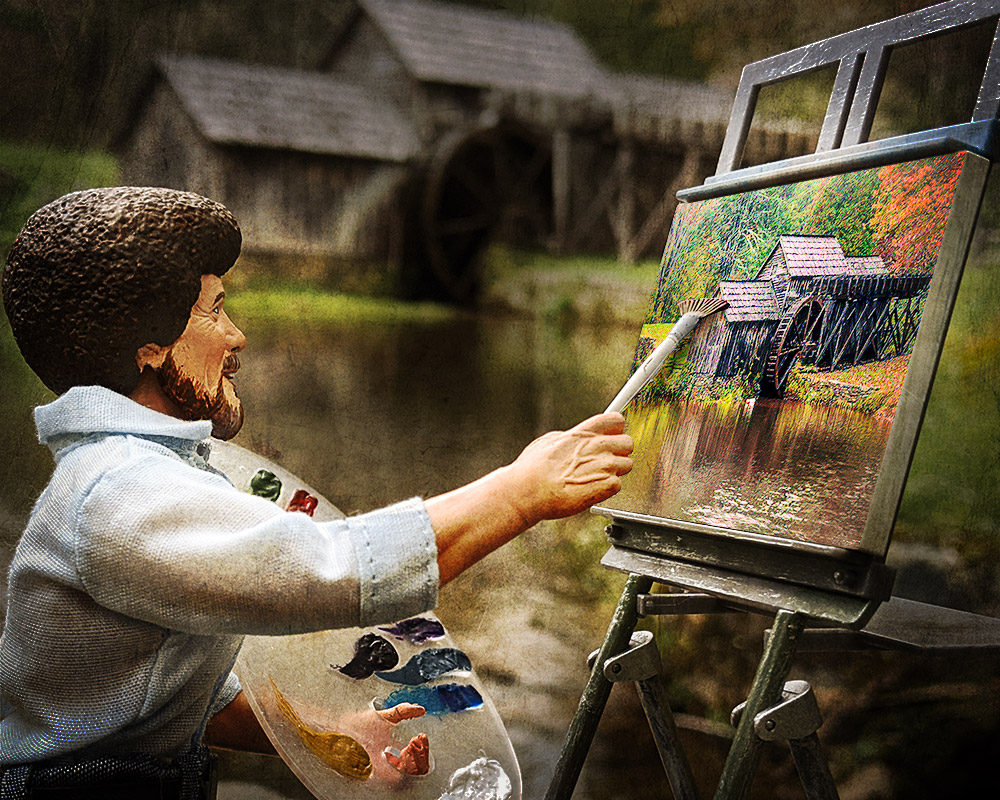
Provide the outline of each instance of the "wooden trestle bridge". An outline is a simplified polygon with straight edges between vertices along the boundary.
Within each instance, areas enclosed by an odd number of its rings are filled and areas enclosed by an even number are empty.
[[[915,337],[921,308],[931,278],[929,274],[914,275],[852,276],[814,279],[811,293],[795,301],[780,319],[766,352],[761,385],[763,395],[779,397],[783,394],[792,368],[798,363],[812,365],[824,371],[832,371],[868,362],[884,360],[908,353]]]

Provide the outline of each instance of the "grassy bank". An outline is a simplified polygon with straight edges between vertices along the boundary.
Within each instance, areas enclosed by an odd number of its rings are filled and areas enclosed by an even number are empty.
[[[312,325],[357,324],[431,324],[454,318],[463,313],[450,306],[432,303],[411,303],[383,297],[368,297],[325,291],[306,284],[287,283],[275,284],[252,280],[248,285],[235,291],[227,300],[227,309],[232,315],[277,324],[308,323]]]
[[[484,289],[479,308],[488,313],[511,313],[543,319],[561,324],[613,324],[634,327],[637,332],[647,311],[660,268],[659,260],[646,260],[626,265],[609,256],[558,256],[542,253],[531,253],[494,245],[488,253],[484,265]]]

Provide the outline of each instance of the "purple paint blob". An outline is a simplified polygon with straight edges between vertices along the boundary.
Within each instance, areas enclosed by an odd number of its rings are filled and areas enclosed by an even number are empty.
[[[390,708],[405,702],[413,703],[423,706],[430,715],[439,716],[482,707],[484,702],[482,696],[475,687],[465,684],[444,684],[432,687],[420,686],[402,688],[391,693],[383,703],[383,708]]]
[[[355,653],[351,661],[344,665],[330,665],[350,678],[363,679],[370,677],[376,671],[391,668],[397,665],[399,661],[399,656],[390,642],[385,638],[373,633],[368,633],[361,636],[355,643]]]
[[[390,672],[376,672],[377,677],[395,683],[413,685],[427,682],[447,673],[457,670],[472,670],[471,661],[465,653],[455,648],[434,648],[419,652],[411,658],[403,668]]]
[[[400,621],[389,627],[380,627],[379,629],[390,634],[396,638],[408,641],[413,644],[420,644],[430,639],[442,638],[446,634],[443,625],[436,620],[417,617]]]

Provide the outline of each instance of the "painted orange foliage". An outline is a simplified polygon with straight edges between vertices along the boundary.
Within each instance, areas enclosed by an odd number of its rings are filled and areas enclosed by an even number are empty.
[[[875,201],[870,226],[875,244],[875,253],[882,257],[891,272],[930,272],[936,261],[965,155],[960,153],[947,158],[930,159],[914,164],[890,165],[879,170],[880,188]]]

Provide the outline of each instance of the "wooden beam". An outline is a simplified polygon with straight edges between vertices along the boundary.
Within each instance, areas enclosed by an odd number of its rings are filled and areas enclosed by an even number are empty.
[[[617,253],[619,260],[624,260],[624,255],[634,224],[636,208],[636,182],[634,178],[635,153],[633,143],[626,139],[619,147],[620,158],[616,159],[616,167],[619,183],[618,201],[613,209],[609,208],[609,221],[616,240]]]
[[[556,253],[564,253],[567,249],[570,221],[571,161],[571,138],[568,130],[564,128],[556,128],[552,135],[552,191],[553,195],[554,249]]]
[[[586,207],[567,237],[567,246],[571,249],[576,246],[585,234],[589,232],[608,208],[616,192],[620,186],[622,170],[621,163],[624,159],[623,153],[619,149],[613,164],[592,200]]]
[[[633,263],[650,244],[654,236],[661,234],[676,206],[676,192],[686,186],[694,185],[699,179],[699,168],[705,153],[699,146],[689,146],[685,151],[682,165],[655,207],[646,218],[638,232],[627,241],[624,247],[620,248],[619,259],[625,263]]]

